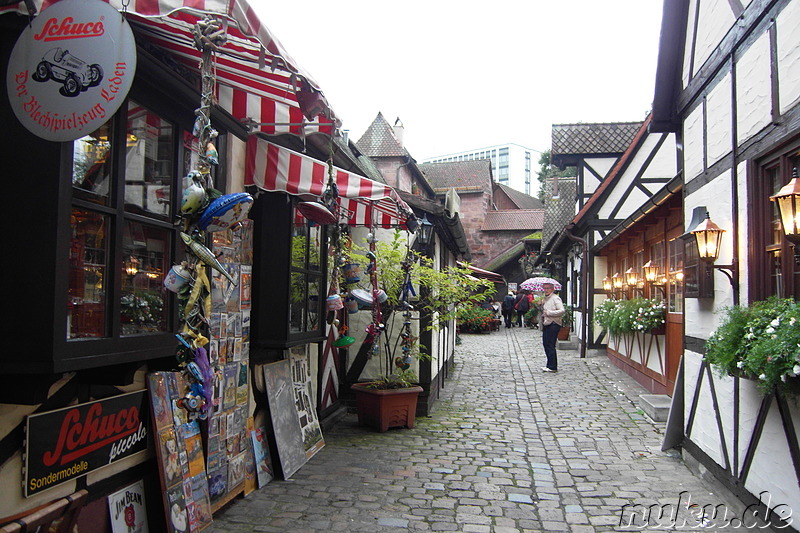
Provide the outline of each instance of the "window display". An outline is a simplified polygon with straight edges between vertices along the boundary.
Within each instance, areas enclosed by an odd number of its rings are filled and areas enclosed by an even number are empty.
[[[107,336],[105,321],[107,296],[108,248],[109,217],[84,210],[72,209],[72,237],[70,243],[67,327],[67,339]]]

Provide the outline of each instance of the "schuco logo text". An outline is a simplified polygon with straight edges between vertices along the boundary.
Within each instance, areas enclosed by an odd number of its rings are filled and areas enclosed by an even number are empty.
[[[66,17],[60,21],[56,18],[51,18],[46,21],[41,33],[34,36],[34,40],[47,42],[52,41],[82,38],[100,36],[104,34],[103,17],[99,20],[95,22],[75,23],[73,17]]]
[[[55,449],[44,452],[42,461],[45,466],[52,466],[57,463],[62,464],[72,461],[93,451],[130,435],[139,429],[140,421],[138,408],[134,406],[103,416],[101,403],[95,403],[86,412],[85,419],[81,420],[80,410],[76,408],[69,411],[63,419]]]

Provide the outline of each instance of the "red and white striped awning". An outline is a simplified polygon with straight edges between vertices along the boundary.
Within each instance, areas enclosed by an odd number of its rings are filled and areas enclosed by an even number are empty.
[[[219,16],[227,25],[227,43],[222,47],[223,53],[216,54],[217,98],[220,106],[238,120],[254,124],[255,131],[270,134],[288,133],[301,135],[319,132],[333,135],[337,119],[318,87],[307,73],[303,72],[259,19],[245,0],[130,0],[127,7],[128,19],[137,31],[155,45],[166,50],[179,62],[188,68],[199,72],[200,51],[195,48],[191,31],[197,21],[208,15]],[[310,90],[320,112],[307,120],[296,94],[302,88]],[[16,5],[0,7],[0,14],[15,12],[27,16],[24,1]],[[33,0],[39,13],[59,0]],[[121,0],[103,0],[122,11]]]
[[[306,155],[287,149],[256,136],[250,136],[247,144],[245,170],[245,186],[253,185],[263,190],[273,192],[284,192],[292,195],[318,198],[322,196],[328,184],[329,168],[327,164]],[[338,168],[334,166],[332,170],[334,180],[338,188],[340,205],[348,216],[347,224],[355,226],[398,227],[406,227],[406,221],[415,215],[392,187]]]

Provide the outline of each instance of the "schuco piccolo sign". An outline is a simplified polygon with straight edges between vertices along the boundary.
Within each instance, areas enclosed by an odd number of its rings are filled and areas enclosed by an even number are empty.
[[[133,34],[125,18],[109,4],[100,0],[60,0],[41,12],[21,34],[10,56],[7,77],[7,90],[11,106],[20,122],[35,135],[51,141],[69,141],[88,135],[110,119],[119,108],[131,87],[136,67],[136,50]]]
[[[139,391],[49,412],[28,416],[27,423],[24,492],[27,497],[54,486],[147,449],[147,429],[149,425],[149,410],[146,391]]]

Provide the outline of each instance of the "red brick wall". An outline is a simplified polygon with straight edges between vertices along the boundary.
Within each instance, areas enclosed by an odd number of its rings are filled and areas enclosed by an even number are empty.
[[[481,231],[483,225],[486,211],[492,210],[491,199],[487,193],[480,194],[460,192],[461,204],[460,219],[465,231],[472,256],[472,264],[480,267],[507,249],[516,244],[519,240],[533,232],[535,230]]]

